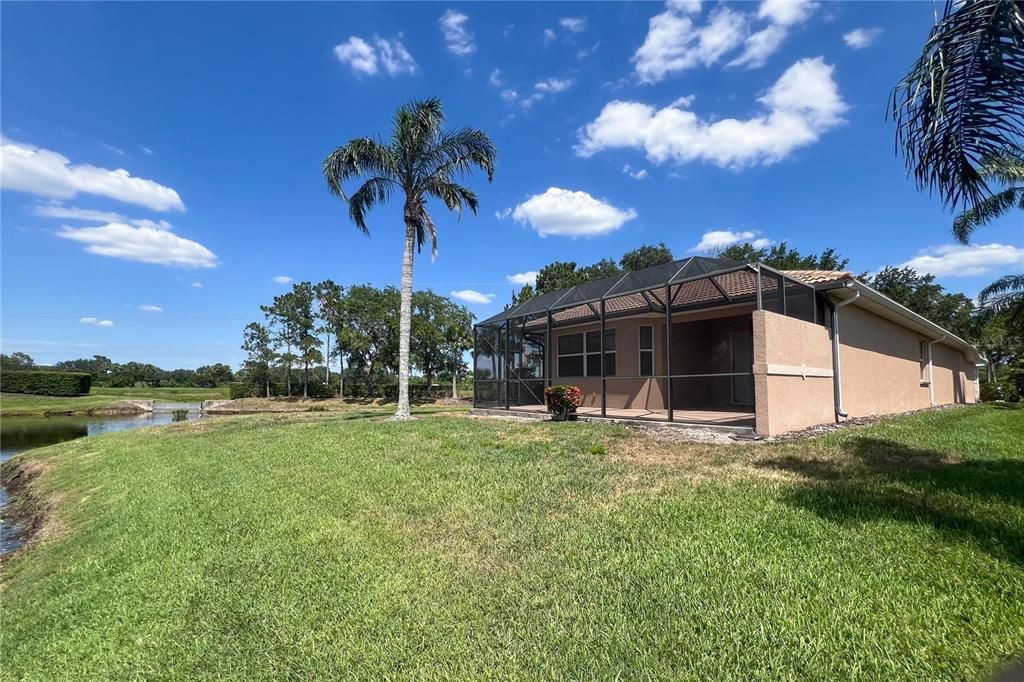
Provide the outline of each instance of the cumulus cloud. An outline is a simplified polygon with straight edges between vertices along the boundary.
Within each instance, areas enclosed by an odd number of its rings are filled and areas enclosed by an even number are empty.
[[[552,77],[536,83],[534,86],[536,90],[546,93],[559,93],[568,89],[572,86],[574,81],[571,79],[560,79]]]
[[[671,74],[701,65],[712,65],[727,53],[741,44],[746,36],[747,16],[726,7],[720,7],[711,14],[707,25],[698,28],[690,17],[684,16],[688,10],[681,10],[679,3],[667,3],[665,11],[650,18],[648,32],[644,42],[635,52],[632,59],[636,76],[641,83],[656,83]]]
[[[522,286],[527,284],[534,286],[539,273],[535,271],[527,271],[527,272],[512,274],[506,276],[506,281],[510,283]]]
[[[572,33],[579,33],[585,31],[587,27],[587,19],[584,17],[564,17],[559,20],[559,23],[563,28]]]
[[[284,275],[277,275],[271,279],[276,283],[283,284],[287,284],[293,281],[292,277]]]
[[[450,294],[453,297],[466,302],[476,304],[487,304],[492,302],[495,296],[494,294],[484,293],[469,289],[451,291]]]
[[[768,22],[767,26],[749,35],[744,42],[743,52],[728,65],[733,66],[743,65],[749,68],[756,68],[765,64],[768,58],[778,50],[793,28],[809,19],[819,5],[811,0],[763,0],[758,9],[757,18]]]
[[[455,10],[449,9],[439,18],[439,24],[447,49],[453,54],[460,56],[466,56],[476,51],[474,36],[467,29],[468,16]]]
[[[103,223],[126,223],[139,227],[149,227],[168,230],[173,228],[170,222],[163,220],[155,221],[147,219],[128,218],[114,212],[100,211],[69,206],[58,203],[51,204],[36,204],[32,209],[35,216]]]
[[[542,194],[534,195],[514,208],[511,215],[516,222],[532,228],[541,236],[555,235],[573,237],[587,237],[603,235],[618,229],[627,222],[638,216],[634,209],[620,209],[585,192],[551,187]]]
[[[402,42],[400,34],[391,40],[374,36],[371,43],[356,36],[352,36],[345,42],[334,47],[334,52],[337,59],[351,68],[354,73],[370,76],[374,76],[382,72],[391,77],[402,74],[414,74],[417,69],[417,64]]]
[[[716,230],[705,232],[702,236],[700,242],[688,251],[693,252],[717,252],[732,245],[747,241],[756,248],[764,248],[772,243],[768,238],[757,237],[758,233],[753,231],[742,231]]]
[[[915,257],[903,263],[900,267],[909,267],[921,273],[930,273],[938,277],[971,277],[989,274],[995,271],[1012,267],[1017,268],[1024,266],[1024,249],[1010,245],[993,243],[969,245],[947,245],[928,248]]]
[[[125,169],[112,170],[87,164],[72,164],[68,158],[57,152],[0,137],[0,185],[4,189],[24,192],[51,199],[70,199],[80,194],[91,194],[145,207],[160,212],[171,210],[184,211],[185,207],[176,190],[151,180],[133,176]]]
[[[100,327],[111,327],[115,324],[110,320],[103,319],[103,320],[93,316],[88,316],[80,318],[80,323]]]
[[[652,163],[702,161],[733,169],[773,163],[785,159],[795,150],[817,141],[822,134],[843,123],[842,115],[847,108],[833,79],[833,67],[819,57],[801,60],[790,66],[759,101],[767,111],[747,119],[704,120],[682,107],[670,106],[660,109],[638,102],[616,100],[606,104],[597,118],[579,131],[579,142],[575,148],[578,156],[587,157],[604,150],[616,148],[643,149]]]
[[[162,307],[154,305],[140,305],[139,309],[144,312],[155,312],[153,313],[163,312]]]
[[[198,242],[181,237],[169,230],[150,226],[138,227],[122,223],[113,222],[99,227],[73,228],[65,225],[58,230],[57,235],[62,238],[85,244],[85,251],[99,255],[146,263],[197,268],[211,268],[217,265],[217,256]]]
[[[489,81],[493,86],[498,88],[502,87],[504,83],[501,71],[497,67],[489,74]]]
[[[865,48],[871,45],[882,33],[882,29],[878,28],[857,28],[844,34],[843,39],[846,45],[851,48],[856,50]]]

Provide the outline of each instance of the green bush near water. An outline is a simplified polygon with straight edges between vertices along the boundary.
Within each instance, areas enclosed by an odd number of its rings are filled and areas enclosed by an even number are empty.
[[[33,371],[8,371],[0,374],[0,391],[11,393],[19,393],[52,396],[76,396],[89,394],[92,378],[88,373],[68,372]]]

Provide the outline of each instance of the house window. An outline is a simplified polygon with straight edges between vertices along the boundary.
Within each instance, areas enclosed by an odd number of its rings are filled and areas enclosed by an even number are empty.
[[[653,376],[654,372],[654,328],[650,325],[643,325],[639,327],[639,376]]]
[[[924,339],[919,339],[919,356],[920,378],[920,384],[925,385],[929,384],[928,369],[928,342]]]
[[[600,331],[562,335],[558,336],[558,377],[601,377],[601,356]],[[615,329],[606,329],[605,334],[605,376],[614,376],[616,371]]]

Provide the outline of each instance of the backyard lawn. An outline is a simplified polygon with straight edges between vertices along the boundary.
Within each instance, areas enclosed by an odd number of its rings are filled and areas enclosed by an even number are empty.
[[[430,414],[415,422],[386,422],[379,412],[225,417],[84,439],[22,454],[5,468],[39,472],[31,486],[41,507],[49,507],[40,542],[8,560],[2,570],[1,674],[7,678],[414,678],[979,679],[1024,651],[1024,409],[991,405],[919,414],[813,439],[764,445],[669,444],[620,427],[478,419],[459,414]]]

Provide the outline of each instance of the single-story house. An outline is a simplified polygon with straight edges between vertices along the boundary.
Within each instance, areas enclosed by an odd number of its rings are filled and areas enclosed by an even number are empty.
[[[555,384],[579,385],[584,395],[579,413],[597,418],[633,419],[727,427],[770,436],[853,417],[894,413],[978,400],[977,367],[983,361],[975,347],[842,271],[776,270],[762,264],[693,257],[537,296],[477,324],[474,329],[474,409],[543,414],[545,387]]]

